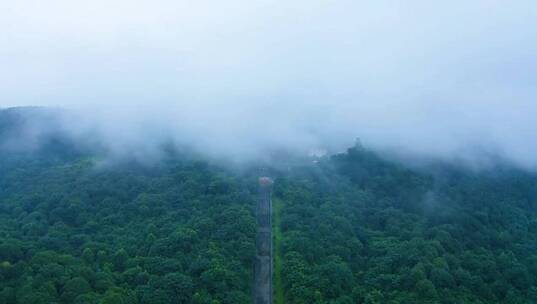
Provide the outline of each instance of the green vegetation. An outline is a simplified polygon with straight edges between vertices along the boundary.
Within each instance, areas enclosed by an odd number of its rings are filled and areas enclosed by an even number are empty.
[[[276,196],[286,203],[281,210],[282,248],[283,261],[282,274],[286,303],[401,303],[510,303],[537,303],[537,204],[537,179],[534,175],[502,167],[489,171],[476,173],[446,165],[436,165],[423,170],[412,170],[398,164],[383,160],[373,153],[354,147],[347,152],[322,161],[317,167],[306,167],[285,178],[276,180]]]
[[[131,164],[113,168],[99,168],[86,161],[68,161],[59,165],[30,162],[2,173],[0,185],[0,303],[198,303],[250,303],[255,234],[256,229],[252,209],[255,197],[251,196],[252,191],[244,186],[255,183],[242,181],[219,169],[211,167],[202,162],[171,162],[151,169]]]
[[[232,171],[176,153],[169,153],[155,164],[145,166],[128,162],[111,164],[101,163],[95,153],[79,153],[65,142],[52,140],[39,150],[27,154],[0,149],[0,304],[75,303],[79,304],[162,303],[234,304],[251,302],[256,229],[254,216],[257,170]],[[315,162],[297,161],[283,171],[269,169],[274,179],[275,303],[386,304],[436,303],[441,304],[537,303],[537,176],[501,164],[486,171],[474,172],[451,165],[435,163],[413,169],[361,148],[353,148],[344,153]]]

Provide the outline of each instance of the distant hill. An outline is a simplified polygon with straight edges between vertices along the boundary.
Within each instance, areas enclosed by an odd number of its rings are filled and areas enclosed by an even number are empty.
[[[23,157],[26,156],[50,158],[64,157],[72,157],[88,147],[82,142],[75,142],[74,139],[69,137],[63,128],[61,121],[62,110],[58,109],[42,107],[16,107],[10,108],[0,109],[0,155],[6,156],[6,155]]]

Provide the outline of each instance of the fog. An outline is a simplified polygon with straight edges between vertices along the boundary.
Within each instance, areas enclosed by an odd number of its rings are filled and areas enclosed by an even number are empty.
[[[351,145],[358,136],[366,146],[381,150],[394,150],[406,154],[481,162],[485,154],[499,154],[520,166],[533,169],[537,168],[537,119],[537,2],[533,1],[267,1],[155,1],[96,0],[87,2],[59,0],[45,1],[20,1],[9,0],[0,2],[0,107],[32,105],[60,107],[71,111],[63,120],[65,131],[76,137],[87,138],[89,133],[105,143],[111,155],[131,155],[141,158],[156,156],[161,142],[170,140],[179,145],[186,145],[210,155],[250,160],[262,157],[269,151],[287,151],[304,153],[315,147],[337,152]]]

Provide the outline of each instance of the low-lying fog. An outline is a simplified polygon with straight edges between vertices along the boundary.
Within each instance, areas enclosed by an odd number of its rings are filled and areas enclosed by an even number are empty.
[[[111,154],[150,157],[157,154],[158,147],[165,139],[188,145],[212,155],[251,159],[262,156],[268,150],[284,150],[305,153],[315,148],[339,151],[353,144],[356,137],[360,137],[365,145],[377,149],[394,149],[399,152],[452,159],[456,157],[478,162],[487,153],[499,154],[523,167],[534,169],[537,165],[537,76],[537,1],[452,1],[446,2],[416,1],[409,2],[387,1],[178,1],[156,0],[151,1],[97,0],[85,3],[62,0],[48,1],[5,1],[0,7],[0,107],[38,105],[66,108],[70,113],[63,118],[63,129],[76,137],[96,136],[106,144]],[[36,123],[29,135],[43,133],[49,125]]]

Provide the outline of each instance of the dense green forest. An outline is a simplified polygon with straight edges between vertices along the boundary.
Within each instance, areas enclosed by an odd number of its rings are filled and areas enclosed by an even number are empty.
[[[184,164],[175,163],[158,168],[137,168],[133,164],[121,168],[97,169],[86,159],[48,166],[32,165],[19,167],[4,175],[0,184],[2,195],[0,199],[0,274],[1,280],[0,303],[248,303],[250,299],[251,262],[254,254],[255,223],[251,210],[253,199],[248,184],[199,162]]]
[[[16,125],[24,124],[17,115],[0,113],[0,304],[65,303],[111,304],[122,303],[185,303],[230,304],[251,302],[256,225],[254,215],[257,179],[261,171],[254,166],[238,169],[188,154],[172,151],[149,165],[127,160],[115,163],[102,162],[105,156],[49,134],[29,153],[14,148],[7,139],[18,133]],[[412,167],[357,146],[343,153],[317,160],[295,159],[284,166],[265,167],[261,172],[275,178],[274,195],[277,206],[278,298],[286,303],[390,304],[433,303],[449,304],[470,303],[537,303],[537,176],[502,164],[478,171],[438,162]]]
[[[537,303],[537,179],[534,175],[499,166],[489,171],[475,172],[440,164],[423,169],[412,170],[396,163],[385,161],[375,154],[358,147],[326,160],[319,165],[298,169],[294,173],[277,181],[276,195],[284,204],[281,210],[282,247],[283,265],[282,276],[286,301],[290,303],[451,303]]]

